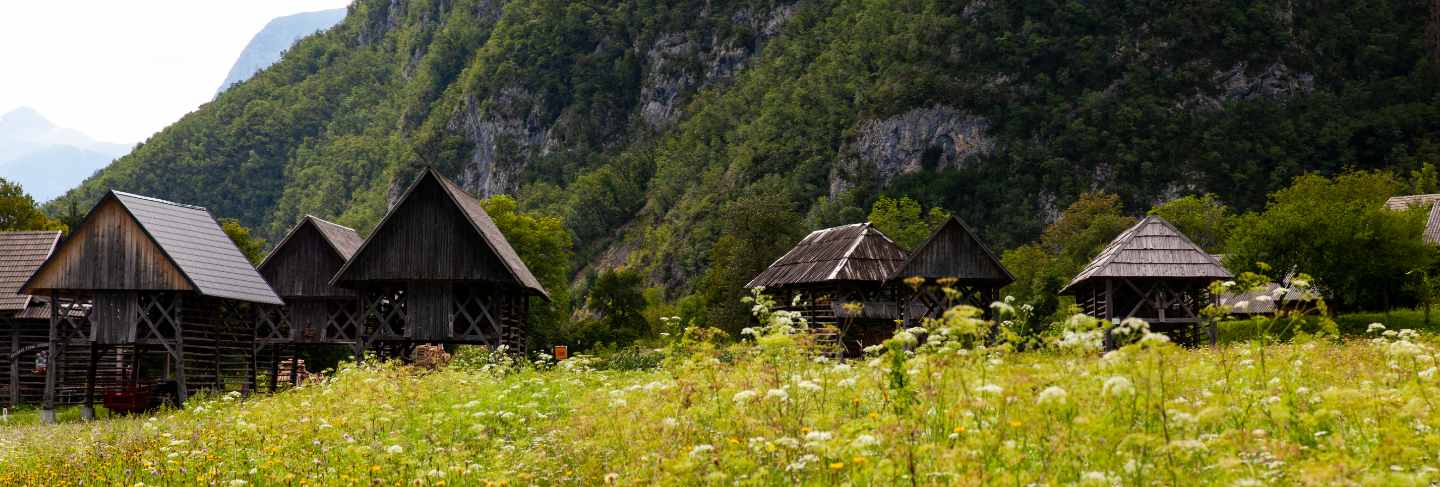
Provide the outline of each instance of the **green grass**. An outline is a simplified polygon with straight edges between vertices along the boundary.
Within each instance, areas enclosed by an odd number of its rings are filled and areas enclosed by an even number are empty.
[[[791,347],[739,345],[717,349],[702,345],[672,349],[662,367],[642,371],[592,370],[573,360],[571,369],[474,361],[436,372],[391,365],[344,368],[325,382],[250,400],[217,397],[195,399],[188,410],[86,423],[68,415],[59,426],[36,426],[31,421],[0,427],[0,485],[264,484],[269,485],[440,484],[635,485],[951,484],[1244,485],[1252,482],[1290,484],[1423,484],[1435,481],[1440,438],[1432,340],[1394,338],[1386,340],[1315,341],[1258,348],[1246,343],[1201,350],[1132,346],[1113,354],[950,349],[844,363],[814,360]]]

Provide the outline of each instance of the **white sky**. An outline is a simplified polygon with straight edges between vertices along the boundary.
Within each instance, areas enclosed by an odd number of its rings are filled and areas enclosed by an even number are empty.
[[[102,0],[0,0],[0,115],[20,106],[31,106],[58,126],[75,129],[100,141],[132,144],[143,140],[209,100],[250,38],[275,17],[348,5],[350,0],[150,0],[128,1]]]

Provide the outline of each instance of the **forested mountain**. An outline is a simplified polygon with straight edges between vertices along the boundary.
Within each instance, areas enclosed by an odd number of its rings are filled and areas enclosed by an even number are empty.
[[[524,209],[561,215],[577,242],[575,270],[624,265],[678,295],[693,287],[711,262],[714,242],[744,225],[791,226],[747,232],[787,240],[804,228],[855,221],[879,194],[906,195],[961,216],[1001,249],[1029,240],[1083,191],[1116,192],[1132,211],[1184,194],[1212,192],[1241,210],[1261,206],[1267,194],[1307,170],[1331,173],[1347,168],[1409,168],[1440,159],[1440,47],[1426,41],[1431,1],[1077,2],[908,0],[692,1],[442,0],[358,0],[338,27],[298,42],[281,61],[169,127],[49,207],[88,206],[111,187],[208,206],[220,217],[236,217],[272,239],[307,212],[368,230],[423,164],[434,165],[477,194],[516,193]],[[744,218],[759,210],[771,218]]]
[[[276,18],[267,23],[246,45],[216,92],[218,94],[234,84],[249,78],[259,71],[278,61],[285,50],[289,48],[298,40],[329,28],[340,22],[344,17],[346,9],[336,9],[301,13]]]

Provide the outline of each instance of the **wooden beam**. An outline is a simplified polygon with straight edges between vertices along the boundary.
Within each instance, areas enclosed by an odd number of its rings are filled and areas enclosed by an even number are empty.
[[[58,294],[52,290],[50,297],[52,305],[51,310],[49,338],[48,358],[42,406],[41,422],[45,424],[52,424],[56,423],[55,406],[57,383],[57,372],[54,368],[56,358],[54,352],[59,344],[58,330],[59,324],[58,306],[53,306],[54,303],[58,303]]]

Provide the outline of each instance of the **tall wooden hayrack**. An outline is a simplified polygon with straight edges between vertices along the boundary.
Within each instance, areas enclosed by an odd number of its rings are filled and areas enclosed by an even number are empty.
[[[51,305],[49,317],[50,368],[63,368],[73,351],[88,349],[83,412],[93,418],[95,396],[136,398],[172,388],[175,400],[182,403],[194,389],[248,389],[254,387],[254,318],[257,306],[277,306],[283,304],[206,209],[112,190],[97,203],[84,220],[21,288],[22,293],[47,297]],[[51,422],[62,390],[59,374],[46,375],[42,418]],[[102,374],[121,378],[113,385],[98,381]]]
[[[523,350],[528,338],[528,316],[531,297],[549,300],[548,294],[480,205],[479,201],[433,169],[427,167],[387,213],[378,225],[331,281],[331,285],[355,290],[360,296],[358,312],[366,319],[361,346],[387,354],[405,353],[415,345],[424,343],[477,344]]]
[[[775,298],[780,309],[798,312],[814,326],[833,325],[842,332],[838,338],[852,354],[862,345],[878,342],[892,333],[901,314],[896,301],[894,289],[887,282],[908,257],[906,251],[868,222],[833,227],[814,231],[747,284],[747,288],[764,288],[765,293]]]
[[[354,290],[331,286],[330,281],[338,271],[361,246],[363,239],[355,230],[307,214],[291,229],[258,266],[258,271],[287,304],[282,307],[268,307],[260,309],[256,339],[257,354],[262,357],[268,355],[269,386],[273,391],[280,378],[282,355],[289,355],[288,382],[293,385],[298,382],[300,370],[295,356],[300,347],[312,348],[342,346],[354,349],[357,354],[363,327],[363,317],[359,308],[359,294]]]
[[[1086,314],[1107,319],[1115,323],[1128,318],[1138,318],[1149,322],[1152,330],[1164,332],[1179,343],[1196,344],[1206,340],[1214,343],[1216,331],[1212,325],[1202,330],[1201,310],[1213,299],[1207,289],[1213,281],[1233,278],[1214,256],[1201,249],[1166,220],[1157,216],[1148,216],[1119,235],[1062,290],[1061,294],[1073,296]]]
[[[991,303],[1000,300],[999,290],[1015,280],[993,252],[982,242],[968,225],[957,217],[950,217],[891,274],[889,281],[896,290],[902,316],[908,327],[926,318],[940,318],[946,310],[961,304],[977,307],[989,314]]]

